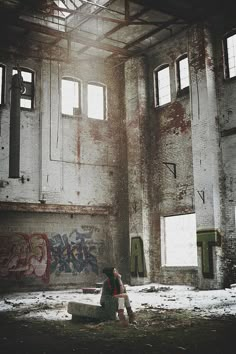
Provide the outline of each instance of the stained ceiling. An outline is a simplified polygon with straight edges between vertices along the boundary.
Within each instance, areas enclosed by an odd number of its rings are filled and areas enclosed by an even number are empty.
[[[104,59],[117,58],[124,60],[130,57],[140,55],[157,44],[189,26],[192,22],[206,19],[210,16],[222,13],[227,9],[227,0],[221,5],[205,0],[161,0],[157,1],[149,0],[56,0],[0,0],[0,43],[1,51],[19,55],[60,60],[67,60],[70,55],[76,56],[80,59],[99,57]]]

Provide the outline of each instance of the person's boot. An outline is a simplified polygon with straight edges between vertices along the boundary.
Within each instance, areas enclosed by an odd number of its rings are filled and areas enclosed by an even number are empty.
[[[123,309],[119,309],[118,311],[118,315],[120,322],[121,325],[124,326],[128,326],[128,321],[127,321],[125,316],[124,311]]]
[[[127,311],[129,318],[129,323],[135,323],[135,315],[130,306],[129,308],[128,306]]]

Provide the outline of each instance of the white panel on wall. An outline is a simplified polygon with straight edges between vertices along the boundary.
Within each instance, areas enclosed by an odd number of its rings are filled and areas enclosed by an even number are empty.
[[[197,266],[197,251],[196,228],[196,218],[195,214],[187,214],[185,215],[172,216],[163,218],[162,223],[162,266]]]

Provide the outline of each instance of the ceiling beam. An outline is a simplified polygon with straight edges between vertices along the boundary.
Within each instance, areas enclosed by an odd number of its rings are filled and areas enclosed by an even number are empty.
[[[15,25],[20,27],[24,29],[28,29],[31,31],[38,33],[44,34],[60,39],[70,40],[72,42],[78,43],[92,47],[104,50],[112,53],[119,54],[124,56],[128,56],[132,53],[130,53],[125,49],[115,46],[109,44],[101,43],[98,41],[86,38],[82,38],[79,34],[72,34],[65,32],[60,31],[50,28],[37,24],[20,19],[19,19]]]
[[[149,9],[158,11],[171,16],[178,17],[178,18],[186,21],[187,22],[192,22],[196,17],[197,13],[197,9],[194,9],[191,3],[191,1],[187,0],[157,0],[159,1],[151,0],[129,0],[132,2],[149,8]]]
[[[136,45],[147,39],[161,31],[168,28],[168,26],[176,24],[179,20],[178,18],[174,18],[172,19],[167,21],[163,24],[157,28],[141,36],[140,37],[124,46],[125,49],[127,49]],[[137,54],[133,51],[130,56],[131,57]],[[109,59],[114,57],[114,54],[113,54],[106,59]],[[146,50],[148,49],[147,47]]]
[[[111,35],[116,32],[120,29],[126,26],[125,24],[119,24],[104,34],[98,37],[97,40],[97,41],[101,41],[106,38],[107,38]],[[143,9],[136,13],[135,15],[131,16],[130,17],[130,21],[136,20],[137,19],[148,11],[149,11],[148,9],[144,8]],[[78,51],[78,53],[79,55],[83,53],[90,48],[87,46]]]

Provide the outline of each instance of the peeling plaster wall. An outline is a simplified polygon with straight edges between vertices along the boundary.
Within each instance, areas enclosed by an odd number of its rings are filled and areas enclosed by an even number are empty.
[[[18,60],[17,63],[22,67],[26,67],[35,71],[35,108],[32,112],[21,111],[21,151],[20,176],[24,176],[24,180],[8,178],[9,160],[9,126],[11,73],[12,67],[16,65],[16,61],[6,57],[0,57],[0,62],[6,65],[6,104],[0,108],[0,198],[0,202],[29,203],[34,203],[34,213],[27,214],[22,213],[21,223],[19,215],[9,212],[8,223],[4,223],[5,227],[1,226],[1,233],[7,233],[13,222],[18,233],[28,234],[32,233],[23,222],[29,219],[31,224],[36,220],[41,220],[42,224],[32,231],[39,233],[45,233],[51,239],[43,224],[50,218],[50,214],[43,217],[37,214],[37,204],[43,203],[53,205],[83,206],[94,207],[96,216],[96,207],[104,207],[109,209],[109,216],[103,217],[103,223],[106,222],[106,231],[100,237],[107,241],[107,233],[112,241],[109,250],[109,259],[99,259],[100,264],[111,265],[116,265],[123,274],[124,279],[128,280],[129,250],[127,200],[127,181],[126,140],[124,120],[124,84],[122,67],[113,67],[101,61],[72,61],[68,63],[58,63],[54,61]],[[60,81],[63,76],[70,77],[81,80],[82,94],[82,115],[71,117],[60,114]],[[103,83],[107,89],[107,120],[103,121],[87,118],[87,100],[86,91],[88,81]],[[68,220],[70,216],[64,207],[65,213],[60,215],[60,223],[64,232],[72,232]],[[61,281],[61,285],[68,282],[65,275]],[[57,277],[56,284],[60,283]]]

